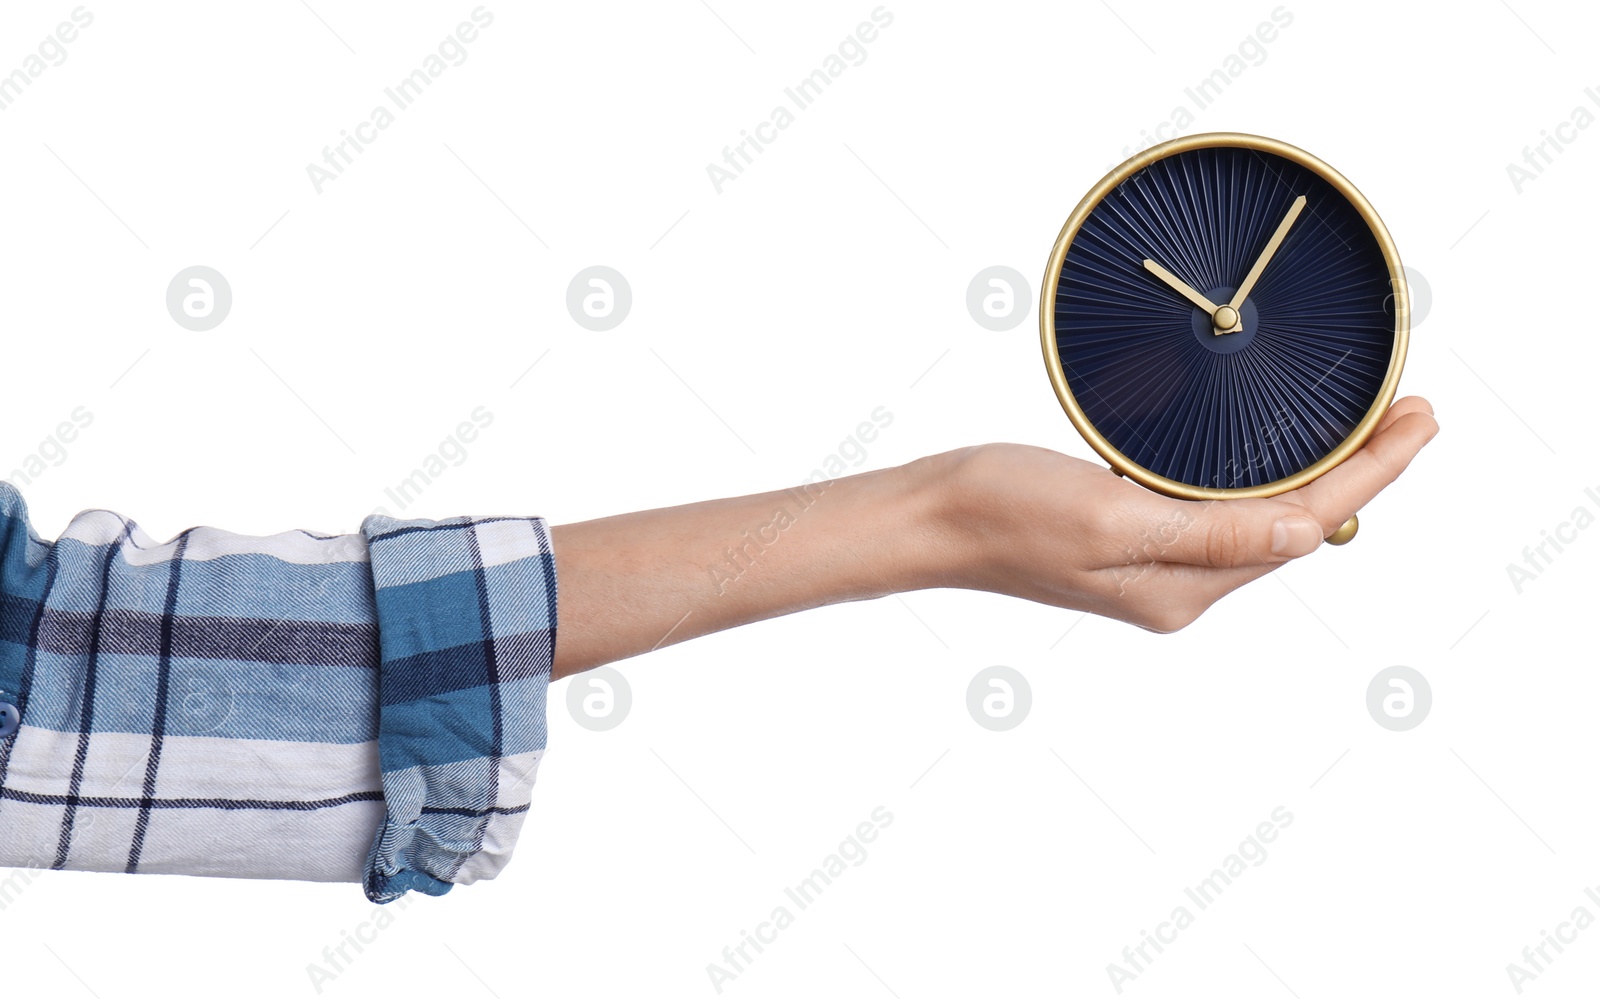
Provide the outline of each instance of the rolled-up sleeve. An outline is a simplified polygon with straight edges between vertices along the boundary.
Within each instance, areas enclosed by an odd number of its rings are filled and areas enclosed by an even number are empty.
[[[453,885],[495,876],[509,860],[529,804],[531,790],[546,741],[546,698],[553,658],[556,609],[555,567],[547,525],[542,519],[508,517],[402,521],[374,515],[361,527],[369,545],[381,653],[379,745],[386,812],[367,865],[364,885],[369,899],[384,903],[411,889],[438,895]]]
[[[100,509],[79,513],[53,543],[37,537],[18,491],[0,481],[0,866],[361,883],[369,900],[386,903],[411,890],[434,894],[499,873],[516,845],[546,737],[545,701],[555,641],[556,581],[548,527],[540,517],[456,518],[434,521],[368,517],[358,533],[333,535],[297,530],[258,538],[200,526],[158,545],[127,517]]]

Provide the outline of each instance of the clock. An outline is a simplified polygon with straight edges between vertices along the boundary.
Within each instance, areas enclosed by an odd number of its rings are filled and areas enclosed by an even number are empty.
[[[1408,340],[1408,299],[1403,267],[1389,233],[1368,201],[1347,179],[1313,155],[1279,140],[1237,133],[1209,133],[1175,139],[1149,148],[1112,170],[1083,197],[1062,228],[1049,260],[1040,298],[1041,340],[1049,377],[1070,421],[1114,471],[1162,494],[1196,500],[1270,496],[1303,486],[1350,456],[1369,439],[1395,395]],[[1355,535],[1354,516],[1326,540],[1340,545]]]

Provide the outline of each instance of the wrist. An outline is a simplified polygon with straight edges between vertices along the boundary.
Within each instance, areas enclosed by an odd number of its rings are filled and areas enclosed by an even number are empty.
[[[900,541],[897,561],[902,566],[900,591],[934,588],[976,588],[983,569],[976,563],[983,547],[975,543],[975,537],[983,532],[976,514],[970,465],[982,448],[970,447],[920,458],[891,471],[897,473],[900,495],[896,512]]]

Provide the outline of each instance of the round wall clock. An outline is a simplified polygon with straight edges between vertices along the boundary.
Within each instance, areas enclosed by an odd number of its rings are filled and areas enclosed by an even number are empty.
[[[1154,490],[1186,500],[1269,496],[1302,486],[1353,454],[1371,435],[1394,397],[1407,349],[1408,304],[1403,267],[1390,236],[1373,208],[1351,183],[1321,160],[1282,141],[1238,133],[1208,133],[1172,140],[1139,153],[1105,176],[1072,211],[1055,244],[1042,287],[1040,315],[1044,359],[1057,395],[1072,423],[1115,472]],[[1338,545],[1352,538],[1358,525],[1354,516],[1327,539]]]

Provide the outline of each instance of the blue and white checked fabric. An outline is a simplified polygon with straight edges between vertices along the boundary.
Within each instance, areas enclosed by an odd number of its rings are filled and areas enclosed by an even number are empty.
[[[55,543],[37,537],[16,488],[0,481],[0,866],[359,882],[372,902],[385,903],[413,890],[433,895],[498,874],[513,853],[546,741],[546,698],[555,644],[556,580],[549,528],[539,517],[458,517],[437,521],[369,516],[354,535],[295,531],[257,538],[199,526],[157,545],[131,520],[103,509],[80,512]]]

